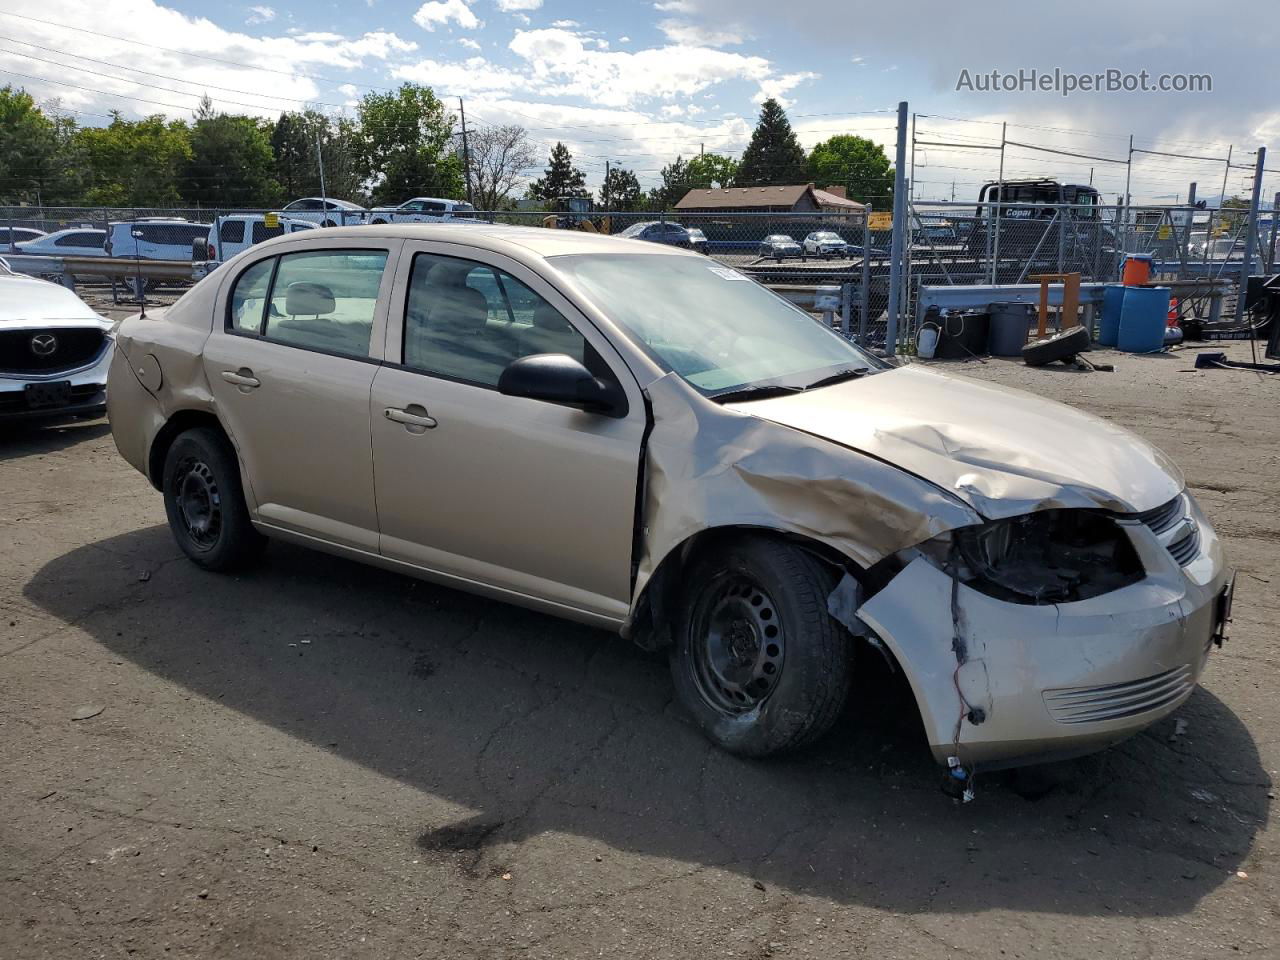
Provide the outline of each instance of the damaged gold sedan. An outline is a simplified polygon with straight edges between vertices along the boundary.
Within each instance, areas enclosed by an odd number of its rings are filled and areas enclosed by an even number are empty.
[[[875,359],[745,276],[689,252],[591,234],[479,225],[360,226],[281,238],[250,248],[166,310],[123,322],[107,393],[118,450],[161,491],[176,541],[194,562],[213,571],[242,568],[276,537],[620,632],[649,648],[668,648],[677,693],[707,736],[728,750],[755,757],[797,748],[824,734],[845,705],[855,644],[879,648],[910,681],[935,758],[963,770],[1078,753],[1121,740],[1172,711],[1191,694],[1227,618],[1232,584],[1218,540],[1168,458],[1138,438],[1089,415],[1021,393]]]

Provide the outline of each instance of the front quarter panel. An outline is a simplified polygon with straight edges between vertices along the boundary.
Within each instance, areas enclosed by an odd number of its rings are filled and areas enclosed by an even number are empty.
[[[645,391],[652,415],[652,429],[646,449],[643,515],[643,547],[633,595],[633,617],[648,580],[664,558],[692,536],[706,530],[728,527],[755,527],[795,534],[828,545],[865,568],[892,554],[952,529],[981,521],[976,512],[937,487],[881,461],[814,436],[713,403],[671,373],[651,383]]]

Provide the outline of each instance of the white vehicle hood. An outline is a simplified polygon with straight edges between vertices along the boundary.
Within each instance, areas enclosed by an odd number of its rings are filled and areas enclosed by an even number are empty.
[[[72,327],[95,326],[109,330],[111,322],[97,314],[72,291],[57,284],[31,277],[0,275],[0,329],[11,329],[15,327]]]
[[[1167,502],[1185,487],[1181,472],[1165,454],[1135,435],[1103,419],[1026,392],[911,365],[803,393],[728,405],[737,410],[793,428],[888,462],[955,495],[991,520],[1052,508],[1101,508],[1122,512],[1146,511]]]

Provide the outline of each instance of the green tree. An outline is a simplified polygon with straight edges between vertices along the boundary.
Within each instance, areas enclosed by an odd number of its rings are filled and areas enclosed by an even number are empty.
[[[75,131],[72,143],[84,158],[87,188],[81,201],[87,204],[111,206],[174,206],[182,203],[181,176],[191,159],[190,130],[184,121],[167,121],[160,115],[136,121],[126,121],[115,112],[106,127],[82,127]]]
[[[80,171],[84,168],[73,145],[76,125],[70,118],[42,111],[26,91],[0,86],[0,200],[7,203],[65,203],[76,198],[80,188]]]
[[[687,181],[690,187],[709,188],[722,188],[732,186],[739,167],[738,162],[729,157],[713,154],[699,154],[691,157],[687,165]]]
[[[809,179],[820,187],[843,185],[849,198],[871,204],[878,209],[890,209],[894,174],[882,146],[867,139],[850,133],[833,137],[816,145],[809,155]]]
[[[744,152],[736,174],[736,181],[739,186],[753,186],[807,183],[808,161],[781,105],[772,97],[763,102],[759,119],[748,146]]]
[[[366,93],[357,108],[360,140],[365,168],[365,179],[374,183],[372,198],[375,203],[398,203],[412,196],[429,195],[451,198],[461,196],[464,191],[462,164],[453,147],[454,117],[428,87],[405,82],[395,93]]]
[[[190,134],[191,155],[184,171],[184,195],[187,201],[217,207],[252,206],[270,205],[279,199],[280,189],[273,177],[274,160],[268,128],[253,117],[215,113],[206,100],[201,106]]]
[[[281,114],[272,128],[270,139],[274,164],[274,177],[286,198],[292,199],[309,194],[315,168],[314,158],[315,146],[309,130],[306,116],[299,112],[286,112]]]
[[[635,173],[619,167],[610,167],[602,186],[601,201],[604,209],[615,211],[628,211],[637,209],[642,204],[643,194]]]
[[[688,164],[678,155],[674,162],[663,167],[660,172],[661,183],[650,191],[649,204],[653,209],[664,210],[674,206],[687,192],[690,187]]]
[[[583,172],[573,166],[571,153],[561,142],[557,142],[550,153],[548,165],[544,172],[544,176],[532,182],[529,187],[528,193],[530,197],[550,202],[559,196],[589,196]]]

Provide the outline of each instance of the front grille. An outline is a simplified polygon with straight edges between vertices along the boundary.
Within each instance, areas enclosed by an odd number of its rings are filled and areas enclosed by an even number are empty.
[[[1136,519],[1150,527],[1158,535],[1163,533],[1178,523],[1185,515],[1183,497],[1180,495],[1167,503],[1150,510],[1134,515]]]
[[[101,330],[93,328],[27,328],[20,330],[0,331],[0,371],[10,372],[46,374],[85,366],[101,354],[106,336]]]
[[[1174,703],[1190,691],[1194,685],[1191,665],[1183,665],[1161,673],[1138,680],[1099,686],[1057,689],[1043,691],[1043,699],[1053,719],[1062,723],[1088,723],[1120,719],[1133,716]]]
[[[1200,540],[1198,527],[1191,516],[1186,495],[1181,494],[1166,503],[1145,512],[1129,515],[1128,519],[1135,519],[1148,526],[1180,566],[1185,566],[1194,560],[1199,554]]]
[[[1198,527],[1192,526],[1186,534],[1168,547],[1170,553],[1180,566],[1186,566],[1198,555],[1200,542]]]

